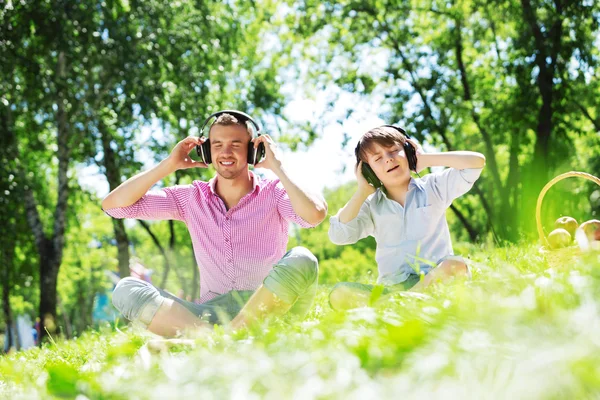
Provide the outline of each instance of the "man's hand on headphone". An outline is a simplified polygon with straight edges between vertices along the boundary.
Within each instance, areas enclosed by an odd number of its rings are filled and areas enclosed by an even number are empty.
[[[357,179],[358,185],[358,191],[368,196],[376,191],[375,187],[368,183],[367,179],[363,176],[362,169],[363,161],[360,161],[357,165],[355,169],[355,175]]]
[[[208,166],[203,162],[192,160],[188,153],[195,149],[196,145],[200,145],[206,140],[205,136],[200,138],[196,137],[190,136],[177,143],[177,144],[173,149],[167,159],[173,166],[176,170],[192,168],[207,168]]]
[[[272,170],[274,173],[281,169],[282,162],[281,157],[276,145],[270,136],[266,134],[263,134],[251,140],[256,150],[259,144],[263,142],[265,149],[265,157],[262,161],[255,165],[255,168],[264,168]]]

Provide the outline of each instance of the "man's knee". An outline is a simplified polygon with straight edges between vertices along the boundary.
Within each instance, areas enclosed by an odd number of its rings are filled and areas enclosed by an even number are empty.
[[[271,271],[263,282],[266,288],[283,300],[285,303],[293,304],[299,297],[304,295],[308,292],[317,284],[318,276],[318,262],[315,256],[308,250],[302,247],[295,247],[288,252]]]
[[[287,257],[281,260],[283,264],[294,269],[302,275],[303,279],[307,284],[309,286],[317,280],[318,274],[318,261],[315,255],[307,249],[300,246],[298,246],[291,249]]]
[[[126,277],[118,282],[112,294],[112,300],[113,304],[122,315],[129,320],[139,320],[144,324],[148,325],[164,299],[160,294],[156,288],[149,283],[136,278]]]

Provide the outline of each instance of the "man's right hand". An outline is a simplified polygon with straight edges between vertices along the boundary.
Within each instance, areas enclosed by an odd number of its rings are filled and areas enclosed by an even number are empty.
[[[203,162],[192,160],[188,153],[195,149],[196,145],[201,145],[206,140],[206,136],[201,138],[189,136],[176,144],[168,158],[169,163],[177,170],[181,169],[196,168],[207,168],[208,166]]]
[[[367,196],[375,192],[376,188],[369,183],[363,175],[362,170],[363,161],[360,161],[355,169],[355,174],[357,179],[358,185],[358,190],[363,195]]]

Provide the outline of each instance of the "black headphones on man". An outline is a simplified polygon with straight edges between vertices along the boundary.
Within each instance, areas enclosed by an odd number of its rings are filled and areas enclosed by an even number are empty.
[[[204,122],[200,131],[200,137],[203,136],[204,130],[212,118],[217,118],[224,114],[229,114],[235,117],[239,123],[244,124],[251,123],[255,129],[252,129],[252,139],[261,135],[260,127],[252,117],[243,112],[235,110],[221,110],[210,115]],[[247,160],[248,164],[255,165],[265,157],[265,147],[263,143],[260,143],[256,149],[251,139],[248,145],[248,153]],[[206,135],[207,139],[202,144],[196,146],[196,151],[198,155],[204,163],[208,164],[212,163],[210,142],[208,132]]]
[[[408,163],[409,169],[416,172],[417,164],[417,159],[416,150],[411,143],[405,140],[403,147]],[[369,164],[363,161],[362,166],[362,173],[368,183],[376,188],[383,187],[381,182],[372,169]],[[389,127],[394,129],[401,133],[406,139],[410,138],[404,129],[400,127],[392,125],[383,125],[380,127]],[[358,143],[355,149],[355,153],[357,165],[360,161],[360,153],[362,138]]]

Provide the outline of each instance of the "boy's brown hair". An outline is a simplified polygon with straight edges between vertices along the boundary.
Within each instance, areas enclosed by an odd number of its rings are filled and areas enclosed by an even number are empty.
[[[390,147],[398,144],[402,148],[406,142],[406,138],[399,130],[386,126],[380,126],[372,129],[365,133],[360,140],[360,147],[358,153],[359,159],[366,163],[367,161],[367,153],[372,153],[374,144],[378,144],[383,147]]]

